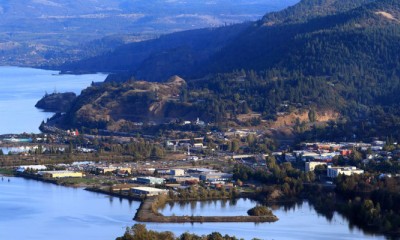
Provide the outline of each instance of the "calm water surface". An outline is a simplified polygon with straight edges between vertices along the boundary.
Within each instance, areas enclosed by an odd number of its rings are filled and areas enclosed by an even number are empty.
[[[58,75],[58,71],[52,71],[28,68],[12,67],[8,67],[0,66],[0,134],[11,133],[16,133],[31,132],[36,133],[40,132],[38,128],[42,120],[44,120],[52,116],[52,113],[47,113],[33,107],[37,101],[47,93],[72,91],[78,94],[85,88],[90,85],[92,81],[97,82],[105,80],[106,75],[102,74],[74,75]]]
[[[15,240],[25,239],[58,240],[82,239],[110,240],[122,235],[126,227],[136,223],[132,219],[139,206],[139,202],[132,202],[85,191],[81,189],[68,188],[51,184],[19,178],[12,178],[9,183],[5,177],[0,183],[0,239]],[[288,210],[278,206],[273,212],[281,219],[274,223],[213,223],[191,224],[159,224],[151,223],[147,224],[147,228],[159,231],[173,231],[177,236],[187,231],[199,234],[208,234],[215,231],[247,239],[257,237],[261,239],[350,239],[383,239],[383,237],[367,235],[357,228],[350,229],[347,221],[336,213],[331,221],[317,214],[314,209],[306,202]],[[253,201],[242,199],[235,202],[229,201],[216,201],[197,203],[167,205],[161,212],[166,215],[201,215],[246,215],[247,210],[257,204]]]
[[[291,239],[330,239],[334,240],[353,239],[384,239],[384,237],[365,234],[358,228],[350,228],[348,221],[339,214],[335,213],[331,221],[317,213],[306,201],[291,208],[287,208],[279,206],[273,208],[273,212],[280,220],[274,223],[218,223],[188,224],[165,224],[149,225],[150,228],[166,231],[172,229],[176,233],[182,233],[186,231],[193,232],[200,234],[208,234],[214,231],[218,231],[225,234],[235,235],[237,237],[248,239],[256,237],[262,239],[288,240]],[[216,215],[247,215],[247,210],[255,206],[257,203],[247,199],[241,199],[236,201],[221,201],[193,202],[184,204],[176,203],[168,205],[161,211],[164,215],[200,215],[204,212],[207,216]]]
[[[19,178],[12,178],[9,183],[5,177],[3,182],[0,178],[0,240],[34,240],[38,239],[45,240],[51,240],[55,239],[62,240],[97,239],[95,240],[108,239],[114,239],[118,236],[122,235],[126,226],[130,226],[133,222],[132,219],[139,204],[138,202],[129,203],[129,201],[123,200],[85,191],[81,189],[68,188],[51,184]]]

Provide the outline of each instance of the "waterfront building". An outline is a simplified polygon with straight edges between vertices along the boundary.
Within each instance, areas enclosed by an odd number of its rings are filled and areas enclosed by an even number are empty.
[[[149,187],[134,187],[130,189],[133,194],[139,195],[154,196],[156,196],[161,194],[165,194],[169,191],[168,190],[155,188]]]
[[[24,166],[20,166],[15,170],[18,172],[24,172],[29,169],[37,171],[45,170],[48,168],[44,165],[22,165]]]
[[[81,178],[83,177],[83,173],[82,172],[66,171],[42,171],[38,173],[40,175],[47,178]]]

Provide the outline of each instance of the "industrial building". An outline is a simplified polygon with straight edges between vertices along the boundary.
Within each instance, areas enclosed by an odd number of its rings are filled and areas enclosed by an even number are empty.
[[[151,177],[137,177],[135,180],[137,183],[151,185],[161,185],[165,183],[165,179],[161,178]]]
[[[364,170],[358,169],[355,167],[336,167],[328,166],[327,171],[327,176],[331,178],[336,178],[339,174],[343,174],[347,176],[349,176],[355,174],[363,174],[364,172]]]
[[[156,196],[161,194],[165,194],[169,191],[164,189],[160,189],[149,187],[133,187],[132,189],[131,187],[131,192],[136,195]]]
[[[105,174],[109,172],[128,172],[126,173],[131,174],[132,172],[132,168],[128,167],[114,167],[111,166],[107,167],[97,167],[96,169],[96,173],[101,174]]]
[[[42,171],[38,174],[46,178],[79,178],[83,177],[83,173],[82,172],[66,171]]]

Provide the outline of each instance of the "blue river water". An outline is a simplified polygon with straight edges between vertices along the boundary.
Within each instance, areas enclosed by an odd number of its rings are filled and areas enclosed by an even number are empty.
[[[71,188],[20,178],[11,178],[9,183],[6,176],[0,181],[0,239],[14,240],[27,239],[53,240],[51,239],[66,240],[95,239],[100,240],[113,239],[124,234],[125,228],[137,223],[132,220],[140,202],[133,202],[86,191],[82,189]],[[160,231],[170,231],[178,235],[188,231],[199,234],[207,234],[216,231],[246,239],[251,239],[255,237],[262,239],[333,239],[385,239],[381,236],[367,235],[357,228],[350,228],[347,220],[338,214],[334,215],[331,221],[322,216],[318,215],[315,211],[306,201],[287,211],[284,207],[276,207],[272,210],[279,218],[278,222],[257,224],[251,223],[212,223],[190,224],[160,224],[152,223],[146,224],[149,229]],[[198,215],[202,214],[209,215],[245,215],[247,210],[257,203],[244,199],[233,202],[216,201],[197,203],[167,205],[161,212],[166,215]]]
[[[31,132],[36,133],[40,132],[38,128],[42,120],[44,120],[52,116],[52,113],[44,112],[34,107],[37,101],[47,93],[72,91],[78,94],[93,82],[105,81],[106,74],[66,75],[59,75],[57,71],[53,71],[29,68],[12,67],[4,66],[0,66],[0,134]]]

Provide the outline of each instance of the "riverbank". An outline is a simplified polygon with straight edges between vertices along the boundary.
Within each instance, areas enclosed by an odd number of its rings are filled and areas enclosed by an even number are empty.
[[[170,223],[194,223],[217,222],[274,222],[279,220],[275,215],[263,216],[165,216],[159,213],[154,211],[154,205],[160,206],[155,202],[160,199],[157,197],[151,197],[144,199],[141,204],[135,215],[134,220],[140,222],[147,222]]]

